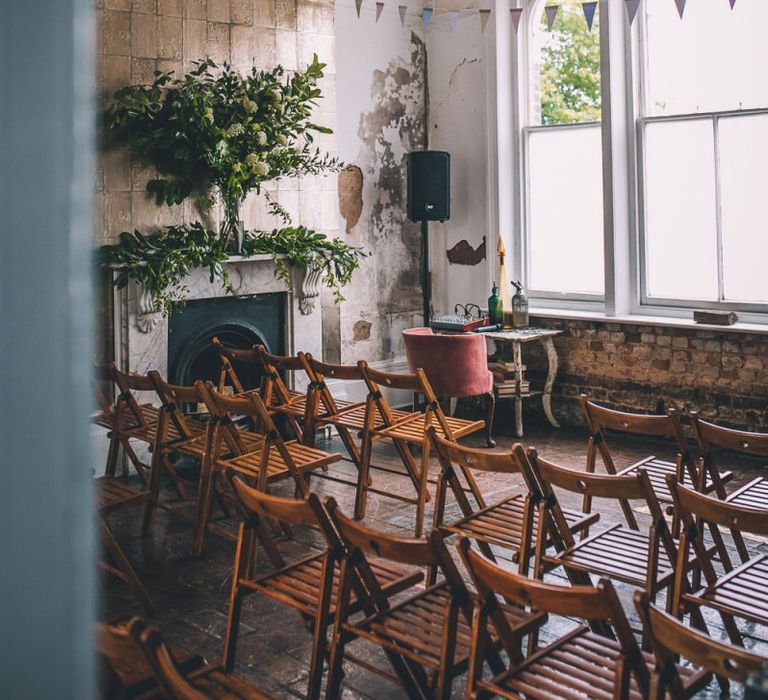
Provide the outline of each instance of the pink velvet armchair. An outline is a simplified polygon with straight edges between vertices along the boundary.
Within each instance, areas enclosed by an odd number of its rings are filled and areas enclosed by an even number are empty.
[[[493,376],[487,365],[486,339],[481,334],[434,334],[431,328],[419,327],[402,331],[409,368],[412,372],[419,368],[423,370],[436,394],[443,398],[455,398],[477,396],[482,396],[486,403],[486,437],[488,445],[492,447],[495,443],[492,438],[492,428],[495,410],[495,399],[493,391]]]

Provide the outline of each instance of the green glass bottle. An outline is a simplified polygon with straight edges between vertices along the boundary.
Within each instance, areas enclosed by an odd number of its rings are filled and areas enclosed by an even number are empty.
[[[495,281],[492,286],[492,293],[488,300],[488,313],[490,324],[502,324],[503,320],[503,314],[502,301],[498,293],[498,288]]]

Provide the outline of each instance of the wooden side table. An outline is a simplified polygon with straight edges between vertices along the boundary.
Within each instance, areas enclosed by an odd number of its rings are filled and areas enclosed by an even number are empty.
[[[553,337],[563,332],[558,330],[539,328],[526,328],[484,333],[487,338],[502,346],[499,350],[502,354],[506,346],[512,345],[512,361],[514,365],[516,377],[516,385],[515,392],[510,398],[515,398],[515,415],[516,433],[518,438],[523,438],[523,428],[522,413],[523,399],[541,395],[544,412],[550,423],[555,427],[560,427],[552,412],[551,403],[551,395],[558,367],[558,358],[553,341]],[[522,345],[536,341],[540,342],[545,350],[548,362],[548,372],[543,391],[538,391],[523,393],[521,385],[522,371]]]

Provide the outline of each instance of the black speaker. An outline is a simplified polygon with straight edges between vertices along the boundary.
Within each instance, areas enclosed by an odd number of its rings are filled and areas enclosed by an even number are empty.
[[[450,217],[450,154],[442,151],[417,151],[408,154],[408,207],[407,212],[409,219],[415,222],[422,221],[447,221]]]

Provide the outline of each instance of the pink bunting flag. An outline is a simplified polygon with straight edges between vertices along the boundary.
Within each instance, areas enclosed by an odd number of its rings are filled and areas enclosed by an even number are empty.
[[[398,7],[399,17],[400,15],[401,26],[404,27],[405,18],[406,16],[407,6],[405,5],[399,5]]]
[[[384,2],[376,2],[376,9],[375,18],[376,24],[379,20],[384,7]]]
[[[362,0],[355,0],[355,5],[358,18],[360,18]]]
[[[730,8],[732,11],[735,5],[736,0],[729,0],[730,6]]]
[[[456,28],[460,15],[460,10],[454,10],[449,12],[449,17],[452,30]]]
[[[595,14],[597,7],[597,1],[590,1],[588,2],[583,2],[582,7],[586,22],[590,31],[592,30]]]
[[[481,33],[484,33],[489,19],[491,10],[489,9],[480,9],[479,12],[481,29]]]
[[[559,5],[554,5],[545,7],[545,12],[547,20],[547,31],[551,31],[556,18],[559,11],[560,7]]]
[[[423,26],[426,31],[430,23],[433,13],[433,8],[423,7]]]
[[[517,33],[520,23],[523,10],[522,8],[511,8],[510,13],[512,22],[515,32]]]
[[[675,0],[675,2],[680,17],[682,20],[686,2],[686,0]]]
[[[640,0],[625,0],[625,6],[628,18],[629,24],[632,25],[638,9]]]

